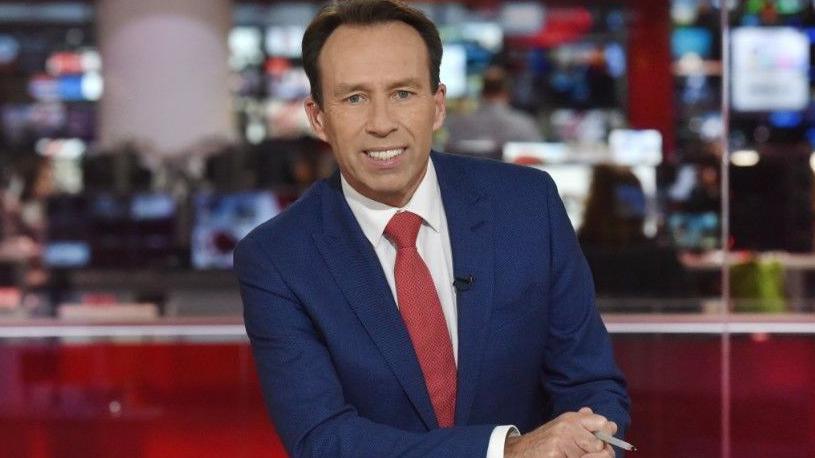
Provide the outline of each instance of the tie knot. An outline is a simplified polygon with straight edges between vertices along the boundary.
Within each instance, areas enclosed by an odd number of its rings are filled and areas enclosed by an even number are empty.
[[[389,222],[384,231],[385,236],[396,244],[398,249],[409,247],[415,248],[418,231],[422,223],[422,219],[418,214],[406,211],[395,213]]]

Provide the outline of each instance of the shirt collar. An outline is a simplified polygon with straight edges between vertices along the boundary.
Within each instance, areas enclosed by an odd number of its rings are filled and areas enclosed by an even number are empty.
[[[366,197],[353,188],[341,173],[341,185],[344,196],[367,239],[376,247],[381,240],[386,226],[395,213],[402,210],[412,212],[420,216],[429,227],[436,232],[440,231],[442,204],[441,206],[441,195],[436,173],[432,160],[428,159],[427,170],[422,180],[408,203],[402,208],[393,207]]]

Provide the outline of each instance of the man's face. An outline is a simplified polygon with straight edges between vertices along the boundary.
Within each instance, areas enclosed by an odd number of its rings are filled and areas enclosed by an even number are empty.
[[[340,26],[329,36],[318,58],[322,88],[322,107],[309,98],[305,105],[313,129],[320,138],[330,144],[343,176],[360,193],[374,200],[399,207],[407,203],[423,177],[426,170],[433,132],[442,125],[445,115],[445,89],[442,84],[434,94],[430,86],[428,50],[420,35],[410,26],[400,21],[368,26]]]

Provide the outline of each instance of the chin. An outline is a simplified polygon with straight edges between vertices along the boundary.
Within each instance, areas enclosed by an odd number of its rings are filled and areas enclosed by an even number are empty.
[[[387,192],[399,189],[407,182],[399,176],[395,176],[394,174],[379,174],[369,176],[364,182],[365,185],[371,189],[381,192]]]
[[[371,191],[378,196],[387,197],[397,196],[401,192],[402,188],[382,187],[370,187]]]

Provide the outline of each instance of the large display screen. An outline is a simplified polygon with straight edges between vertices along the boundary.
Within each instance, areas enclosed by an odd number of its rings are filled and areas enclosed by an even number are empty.
[[[739,27],[732,32],[732,92],[732,105],[735,110],[747,111],[804,110],[809,102],[809,85],[810,45],[807,35],[798,29],[790,27]]]
[[[44,250],[44,261],[47,266],[61,268],[79,268],[86,267],[120,269],[154,267],[171,267],[177,265],[177,236],[176,232],[177,212],[177,202],[172,195],[161,193],[144,193],[132,195],[103,194],[51,197],[47,202],[48,235]]]

